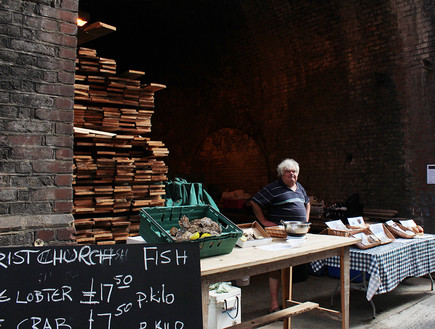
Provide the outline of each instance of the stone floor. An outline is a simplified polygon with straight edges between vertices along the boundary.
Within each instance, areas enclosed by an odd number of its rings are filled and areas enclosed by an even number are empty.
[[[431,290],[431,280],[427,277],[405,279],[396,289],[386,294],[376,295],[373,299],[376,310],[376,317],[374,318],[371,304],[365,298],[365,292],[352,289],[350,300],[350,328],[366,329],[370,328],[383,329],[404,329],[413,328],[424,329],[435,328],[435,292]],[[340,280],[326,275],[320,276],[309,275],[306,280],[293,285],[293,299],[297,301],[311,301],[319,303],[323,307],[340,310],[340,297],[338,292],[334,298],[334,304],[331,308],[331,295]],[[258,275],[250,278],[249,286],[242,287],[241,299],[242,303],[242,322],[251,319],[267,314],[269,300],[267,275]],[[292,328],[320,328],[324,329],[335,328],[341,328],[340,322],[320,315],[308,312],[292,318]],[[267,329],[282,329],[282,321],[261,327]]]

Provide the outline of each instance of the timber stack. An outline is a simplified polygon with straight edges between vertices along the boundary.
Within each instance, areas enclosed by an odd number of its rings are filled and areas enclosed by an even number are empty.
[[[74,178],[73,182],[74,196],[73,214],[75,219],[76,238],[77,244],[107,244],[124,243],[128,237],[138,235],[140,219],[139,210],[146,206],[163,206],[165,193],[163,181],[167,180],[166,174],[168,170],[162,158],[168,155],[168,150],[162,142],[152,140],[144,135],[151,132],[151,117],[154,112],[154,93],[166,87],[164,85],[152,83],[143,85],[140,80],[145,73],[140,71],[130,70],[121,75],[116,75],[116,62],[110,59],[98,57],[96,50],[81,47],[77,52],[74,111]]]

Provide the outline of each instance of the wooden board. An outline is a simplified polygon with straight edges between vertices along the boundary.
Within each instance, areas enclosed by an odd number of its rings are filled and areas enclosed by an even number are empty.
[[[78,29],[77,40],[77,44],[80,45],[106,35],[108,34],[116,31],[116,27],[110,25],[105,23],[99,22],[95,22],[90,24],[89,23]]]

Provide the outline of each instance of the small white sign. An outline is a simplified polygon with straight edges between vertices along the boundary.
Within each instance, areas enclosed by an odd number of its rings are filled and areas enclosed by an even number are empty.
[[[369,243],[367,235],[363,233],[357,233],[352,235],[356,238],[362,239],[361,240],[361,242],[363,245],[367,245],[371,244]]]
[[[404,227],[409,228],[416,227],[417,225],[414,220],[410,219],[408,220],[400,220],[400,222]]]
[[[390,220],[386,222],[386,224],[396,229],[397,230],[401,231],[399,232],[407,233],[401,229],[393,220]]]
[[[365,223],[363,217],[361,216],[357,217],[353,217],[347,218],[349,225],[353,227],[361,227],[361,228],[365,227]]]
[[[333,221],[329,221],[324,223],[330,228],[330,229],[344,231],[342,230],[347,230],[346,226],[345,226],[341,220],[335,220]]]
[[[378,223],[376,224],[371,224],[370,227],[369,227],[373,234],[383,243],[385,243],[389,241],[390,239],[387,237],[382,223]]]
[[[435,164],[428,164],[427,167],[427,184],[435,184]]]

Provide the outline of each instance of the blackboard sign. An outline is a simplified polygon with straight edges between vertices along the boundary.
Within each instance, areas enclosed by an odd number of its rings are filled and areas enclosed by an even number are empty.
[[[33,248],[0,248],[0,328],[33,329],[202,329],[200,260],[198,244],[189,243],[94,246],[66,246]]]

